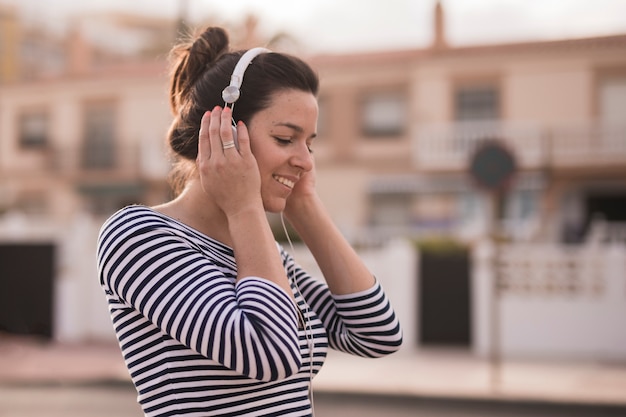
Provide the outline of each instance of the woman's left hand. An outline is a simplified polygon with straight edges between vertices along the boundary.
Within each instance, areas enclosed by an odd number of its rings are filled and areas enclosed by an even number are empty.
[[[316,179],[315,164],[310,171],[303,173],[299,180],[295,185],[291,193],[287,199],[284,212],[287,217],[288,218],[297,211],[299,206],[306,203],[311,198],[317,198],[317,192],[315,187]]]

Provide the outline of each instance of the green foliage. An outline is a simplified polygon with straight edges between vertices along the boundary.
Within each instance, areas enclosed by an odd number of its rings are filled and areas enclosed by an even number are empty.
[[[418,250],[422,253],[427,253],[437,255],[459,254],[467,252],[468,246],[464,243],[454,239],[445,237],[431,237],[423,239],[418,239],[413,241],[416,248]]]
[[[271,229],[274,236],[275,240],[282,244],[287,244],[288,242],[287,235],[283,227],[279,215],[268,214],[268,218]],[[285,227],[290,239],[292,243],[300,243],[303,241],[299,235],[287,221],[285,221]]]

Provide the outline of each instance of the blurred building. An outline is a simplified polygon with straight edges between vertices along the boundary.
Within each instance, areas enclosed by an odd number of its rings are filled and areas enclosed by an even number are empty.
[[[52,34],[39,27],[25,27],[14,8],[0,6],[0,100],[0,213],[13,213],[66,224],[78,210],[99,217],[109,215],[118,208],[132,202],[155,204],[169,198],[169,190],[165,180],[169,167],[166,153],[165,138],[171,119],[169,108],[167,61],[169,49],[185,27],[175,19],[166,20],[116,14],[85,16],[73,22],[69,31],[63,36]],[[290,47],[290,38],[282,33],[262,41],[256,33],[256,20],[251,16],[233,38],[233,42],[243,47],[261,42]]]
[[[486,141],[498,140],[514,154],[518,171],[507,194],[502,219],[509,241],[580,244],[591,239],[626,241],[626,34],[584,39],[455,47],[446,41],[443,9],[437,4],[432,46],[422,49],[308,57],[321,77],[319,135],[315,145],[319,191],[344,234],[356,242],[381,242],[400,236],[416,240],[448,238],[465,243],[480,241],[489,231],[494,208],[488,193],[478,189],[467,172],[473,153]],[[180,23],[125,16],[89,17],[77,22],[65,37],[23,27],[13,9],[0,7],[0,247],[0,265],[4,259],[23,260],[1,270],[0,317],[12,317],[10,331],[31,332],[66,339],[112,337],[101,292],[95,287],[94,252],[96,225],[118,208],[130,203],[156,204],[168,198],[165,134],[171,119],[167,98],[166,52],[180,29]],[[463,314],[466,335],[473,325],[475,338],[485,350],[486,313],[479,309],[488,304],[479,295]],[[388,282],[403,299],[397,307],[414,321],[415,289]],[[256,20],[250,18],[234,39],[243,47],[262,44],[255,32]],[[588,284],[576,284],[573,291],[608,294],[602,277]],[[10,302],[38,287],[42,301],[25,307]],[[470,264],[455,274],[465,274],[465,303],[482,283],[469,281]],[[280,50],[297,48],[286,35],[280,34],[270,40]],[[588,255],[559,260],[569,272],[578,260]],[[33,315],[18,323],[14,311],[27,311]],[[619,283],[625,277],[611,275],[609,279]],[[597,314],[597,323],[613,315]],[[530,337],[519,331],[510,339]],[[482,260],[474,268],[489,269]],[[18,281],[4,278],[11,276],[26,277]],[[522,301],[519,312],[530,305]]]
[[[438,5],[432,47],[425,49],[338,56],[318,56],[312,59],[322,78],[320,133],[321,139],[316,145],[322,176],[329,170],[329,200],[346,211],[337,215],[352,232],[383,235],[408,234],[421,237],[431,234],[450,235],[464,239],[475,239],[485,233],[492,210],[488,196],[478,191],[468,174],[469,161],[479,145],[487,140],[500,140],[515,154],[519,171],[507,197],[504,220],[513,239],[579,242],[587,237],[591,220],[599,216],[624,230],[626,217],[626,34],[595,38],[464,47],[453,47],[446,42],[442,11]]]
[[[148,37],[152,49],[116,50],[86,30],[83,22],[76,22],[65,36],[52,33],[41,27],[25,25],[19,18],[15,9],[0,7],[0,197],[0,331],[41,335],[63,339],[98,338],[110,334],[110,324],[100,301],[101,295],[94,286],[94,218],[100,220],[123,205],[140,202],[162,202],[169,193],[165,178],[168,168],[164,142],[170,118],[166,94],[167,76],[163,58],[166,54],[162,39]],[[140,19],[131,22],[106,19],[100,25],[117,28],[117,41],[124,45],[132,44],[138,33],[154,33],[145,30],[146,22]],[[169,44],[174,37],[174,23],[161,24],[161,33],[170,33]]]
[[[432,46],[425,49],[314,57],[310,59],[321,75],[319,138],[316,148],[321,189],[343,231],[353,237],[442,236],[471,241],[486,234],[492,208],[488,196],[477,189],[468,174],[470,158],[484,140],[500,140],[514,153],[519,169],[506,200],[503,220],[512,239],[576,242],[586,239],[593,218],[603,218],[619,230],[626,219],[626,35],[557,41],[454,47],[446,43],[443,11],[437,6]],[[96,17],[86,17],[62,40],[36,30],[23,30],[10,8],[1,12],[3,52],[0,65],[2,80],[2,170],[4,176],[0,209],[37,212],[62,221],[77,208],[102,214],[133,200],[151,203],[167,197],[162,141],[169,122],[166,98],[166,51],[176,35],[175,22],[115,15],[94,23]],[[249,19],[242,38],[259,42],[254,19]],[[125,48],[113,49],[114,40]]]
[[[29,217],[49,220],[62,225],[67,224],[77,212],[82,211],[99,215],[115,210],[121,204],[137,201],[160,201],[167,192],[163,180],[167,170],[163,143],[169,120],[166,93],[167,75],[163,60],[140,54],[138,47],[131,56],[126,52],[103,47],[88,39],[88,33],[77,25],[64,37],[45,32],[43,28],[23,27],[14,9],[5,9],[0,12],[5,53],[1,54],[0,105],[0,212],[18,214]],[[126,32],[118,29],[118,39],[124,39]],[[173,34],[165,24],[161,26],[163,32]],[[162,42],[157,39],[152,43],[158,46]]]

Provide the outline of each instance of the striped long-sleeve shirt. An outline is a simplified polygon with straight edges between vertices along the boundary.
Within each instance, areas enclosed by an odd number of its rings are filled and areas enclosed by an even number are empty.
[[[236,266],[233,249],[145,206],[130,206],[114,214],[102,227],[98,241],[98,267],[100,282],[106,294],[113,325],[130,375],[138,393],[138,401],[146,416],[310,416],[312,412],[309,395],[310,379],[319,372],[329,347],[366,357],[379,357],[396,351],[401,343],[401,330],[388,300],[378,283],[368,290],[350,295],[333,295],[322,281],[312,278],[296,264],[291,256],[279,247],[297,304],[277,285],[261,277],[247,277],[236,282]]]

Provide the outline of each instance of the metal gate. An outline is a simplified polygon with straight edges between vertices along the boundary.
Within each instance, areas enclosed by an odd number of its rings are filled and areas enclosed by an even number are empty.
[[[45,338],[52,338],[53,314],[53,298],[54,258],[55,246],[50,243],[0,243],[0,331],[15,334],[41,336]]]

